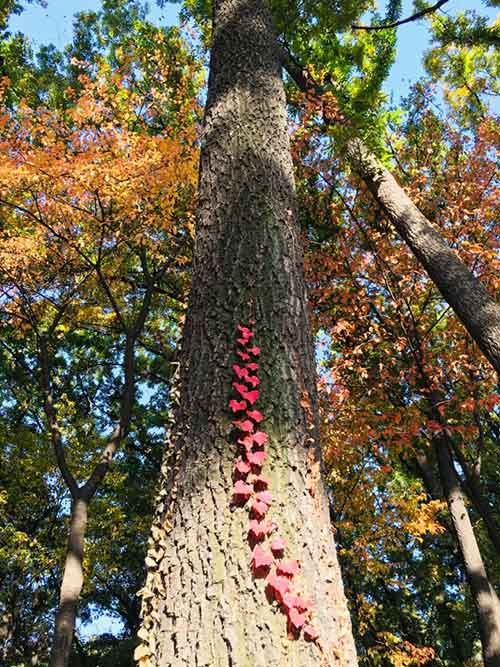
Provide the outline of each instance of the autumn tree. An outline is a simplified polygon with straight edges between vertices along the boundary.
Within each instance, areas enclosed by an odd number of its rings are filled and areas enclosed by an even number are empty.
[[[69,90],[66,108],[51,110],[22,105],[13,112],[2,109],[2,152],[5,157],[0,176],[2,217],[2,324],[7,341],[3,350],[18,374],[11,374],[9,390],[19,412],[24,391],[17,384],[28,376],[35,383],[34,404],[22,422],[39,442],[50,440],[57,466],[71,497],[70,533],[54,635],[51,665],[68,664],[75,624],[77,604],[84,581],[84,549],[89,507],[122,443],[129,437],[134,416],[141,412],[141,394],[149,394],[150,410],[155,406],[154,390],[147,387],[158,357],[169,361],[169,342],[159,342],[172,331],[181,313],[191,234],[190,209],[194,187],[193,121],[196,117],[196,102],[188,92],[195,89],[196,71],[176,32],[156,31],[155,81],[149,83],[149,100],[138,90],[148,82],[153,68],[150,52],[146,60],[139,44],[135,54],[122,55],[122,67],[114,69],[102,62],[95,77],[81,76],[82,94]],[[168,113],[174,110],[184,116],[168,126]],[[167,362],[163,383],[173,373]],[[171,58],[173,45],[179,49],[176,61]],[[175,89],[168,86],[171,78],[176,80]],[[141,429],[138,417],[134,429]]]
[[[432,636],[424,621],[431,608],[452,645],[440,650],[439,658],[461,665],[474,654],[474,646],[464,647],[450,623],[461,616],[471,617],[470,603],[477,607],[478,621],[486,664],[495,664],[495,612],[497,584],[498,498],[480,479],[485,469],[495,478],[494,452],[497,397],[495,377],[463,336],[439,294],[390,231],[383,210],[374,210],[364,186],[352,177],[345,182],[331,174],[329,159],[323,155],[321,129],[316,137],[308,122],[297,131],[293,149],[301,156],[302,200],[305,219],[313,229],[311,239],[324,234],[321,250],[311,244],[310,277],[317,325],[324,331],[326,348],[331,346],[330,379],[324,384],[327,416],[325,444],[331,464],[334,495],[332,510],[349,561],[345,571],[353,597],[366,662],[378,651],[388,656],[402,650],[409,665],[418,658],[414,648]],[[493,294],[499,292],[495,250],[498,236],[496,226],[491,224],[497,190],[494,156],[498,138],[492,119],[485,120],[472,139],[467,128],[459,132],[450,120],[442,120],[429,110],[432,99],[427,88],[418,87],[408,104],[408,122],[390,140],[398,154],[398,169],[413,198],[451,244],[460,243],[461,255]],[[407,598],[412,621],[391,620],[385,629],[380,623],[394,600]],[[437,591],[438,604],[429,601],[421,571],[428,568],[427,580]],[[458,576],[459,598],[450,597],[451,587],[445,583]],[[420,530],[412,515],[422,502]],[[407,578],[413,568],[419,582],[411,585]],[[446,518],[441,509],[445,498],[451,515]],[[429,645],[439,647],[442,641],[434,637]],[[395,563],[402,549],[404,566]],[[440,569],[439,577],[430,574],[433,566]],[[454,557],[453,539],[461,558]],[[432,520],[432,506],[439,512]],[[360,563],[366,574],[360,579]],[[366,511],[367,521],[358,523]],[[372,595],[382,603],[374,605]]]
[[[371,26],[358,26],[365,2],[341,3],[334,13],[328,1],[265,4],[259,0],[218,0],[213,9],[203,0],[188,0],[184,11],[195,17],[212,52],[207,106],[202,136],[197,238],[190,305],[181,349],[178,387],[166,398],[170,372],[163,334],[177,328],[181,309],[171,297],[184,292],[191,225],[192,161],[192,84],[197,79],[192,60],[166,70],[157,64],[158,45],[177,49],[180,40],[144,24],[140,2],[105,2],[105,11],[81,13],[74,43],[62,53],[48,47],[35,64],[22,37],[2,42],[2,71],[12,82],[5,96],[2,210],[6,220],[3,285],[7,341],[1,370],[9,380],[3,407],[9,428],[20,417],[17,439],[30,434],[28,453],[52,441],[58,468],[84,516],[92,495],[92,511],[110,515],[95,523],[91,551],[94,599],[119,600],[129,628],[136,627],[136,608],[120,590],[138,577],[107,580],[107,560],[96,555],[99,538],[124,537],[113,529],[125,511],[123,471],[147,458],[148,425],[160,426],[154,441],[161,441],[167,401],[177,403],[163,463],[143,591],[143,617],[136,657],[141,664],[357,664],[329,522],[336,521],[361,658],[367,664],[423,665],[440,658],[439,648],[462,611],[474,638],[479,627],[487,664],[496,664],[496,621],[488,628],[488,606],[494,613],[496,572],[490,553],[497,548],[496,495],[486,490],[484,460],[497,432],[493,376],[422,271],[386,223],[390,220],[495,369],[500,367],[495,247],[488,212],[458,230],[461,212],[470,211],[477,192],[488,194],[488,156],[495,134],[485,123],[467,195],[455,191],[464,182],[458,140],[424,115],[417,146],[430,145],[431,165],[425,152],[409,157],[403,140],[385,147],[387,118],[380,86],[394,58],[395,28],[406,23],[397,1]],[[494,86],[473,75],[474,63],[493,71],[495,36],[483,21],[438,21],[434,13],[443,1],[416,14],[430,17],[439,47],[428,59],[429,72],[454,86],[466,69],[465,92],[448,96],[460,121],[474,130],[485,113],[472,100]],[[47,512],[31,525],[12,503],[13,482],[2,511],[38,533],[49,551],[47,560],[22,563],[9,582],[12,593],[25,572],[52,569],[61,545],[44,531],[63,515],[45,481],[56,469],[39,464],[33,471],[34,485],[47,500]],[[330,372],[320,385],[324,417],[320,424],[304,282],[312,289],[313,324],[331,348]],[[293,121],[303,122],[294,142],[301,208],[297,211],[280,68],[285,67]],[[69,600],[70,618],[53,664],[68,663],[79,581]],[[473,639],[446,648],[459,664],[473,655]],[[317,153],[300,155],[296,139],[316,131]],[[324,441],[331,491],[327,498],[321,481],[320,438]],[[0,432],[7,461],[20,449],[6,428]],[[306,279],[302,270],[302,237],[314,247]],[[82,539],[69,559],[82,580]],[[154,400],[143,383],[154,375],[161,387]],[[390,579],[392,562],[405,558],[405,572]],[[31,407],[20,381],[30,377],[34,387]],[[446,198],[440,170],[456,181]],[[40,637],[48,617],[47,607],[32,635]],[[404,612],[391,615],[390,607],[404,600]],[[338,217],[331,226],[331,201],[336,199]],[[451,551],[456,536],[463,562]],[[12,533],[15,548],[26,537]],[[469,611],[476,602],[479,626]],[[125,448],[139,450],[135,462]],[[6,630],[20,632],[9,619]]]

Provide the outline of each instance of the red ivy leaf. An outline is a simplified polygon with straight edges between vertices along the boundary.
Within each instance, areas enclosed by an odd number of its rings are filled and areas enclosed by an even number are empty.
[[[246,327],[241,325],[237,325],[237,329],[241,334],[243,338],[248,339],[252,338],[254,334],[253,333],[250,329]]]
[[[257,490],[264,490],[268,488],[269,484],[269,480],[263,476],[259,475],[261,476],[255,476],[253,479],[254,488]]]
[[[311,606],[310,602],[299,596],[294,595],[288,592],[283,598],[283,603],[287,611],[294,608],[301,612],[305,612],[309,610]]]
[[[264,418],[263,414],[258,410],[247,410],[247,416],[254,420],[256,423],[260,423]]]
[[[255,452],[247,452],[247,461],[253,466],[261,467],[267,457],[267,453],[264,451],[259,451]]]
[[[254,356],[258,356],[260,354],[261,350],[261,348],[255,346],[251,348],[248,348],[248,352]]]
[[[239,475],[245,476],[250,472],[251,468],[250,464],[247,462],[240,459],[235,463],[234,468],[235,473]]]
[[[261,491],[256,494],[256,499],[260,502],[270,505],[272,504],[272,495],[269,491],[265,490]]]
[[[279,557],[283,555],[284,549],[285,551],[287,544],[283,538],[277,537],[271,541],[270,548],[274,555]],[[255,479],[254,481],[254,488],[255,486]]]
[[[277,567],[277,573],[291,578],[298,572],[299,568],[299,561],[292,559],[281,561]]]
[[[236,353],[243,361],[247,361],[250,359],[250,355],[248,353],[241,351],[237,351]]]
[[[245,400],[246,400],[252,405],[257,401],[261,393],[257,390],[247,391],[245,386],[245,392],[239,392]],[[243,385],[237,385],[240,387]],[[233,387],[234,385],[236,383],[233,383]]]
[[[268,439],[268,435],[265,432],[261,431],[256,431],[252,436],[254,443],[259,446],[262,446],[267,443]]]
[[[241,480],[235,482],[233,489],[233,498],[235,502],[244,504],[251,496],[253,491],[252,487]]]
[[[245,401],[238,401],[232,398],[229,402],[229,406],[231,410],[235,413],[246,409],[247,405]]]
[[[234,426],[243,432],[247,433],[251,433],[253,431],[254,425],[252,421],[250,420],[234,420],[232,423]]]
[[[248,344],[249,340],[249,338],[244,338],[238,338],[236,339],[238,344],[243,345],[243,346]]]
[[[245,377],[245,381],[249,384],[251,384],[254,388],[258,386],[260,383],[260,379],[256,376],[251,376],[249,375]]]
[[[243,379],[247,378],[249,376],[249,372],[247,368],[241,367],[237,364],[233,364],[232,368],[234,373],[240,380]]]
[[[244,399],[247,392],[247,387],[244,385],[234,382],[233,381],[232,385],[236,392],[238,392]]]
[[[312,642],[316,641],[318,639],[319,635],[318,631],[311,625],[307,624],[305,624],[303,628],[304,639],[307,641]]]
[[[269,523],[264,521],[259,521],[255,519],[250,521],[248,533],[248,536],[252,539],[256,541],[262,541],[269,532],[271,528]]]
[[[285,578],[273,575],[271,575],[267,581],[267,592],[275,599],[281,604],[284,597],[290,589],[290,585],[289,581]]]
[[[251,564],[253,572],[255,576],[265,576],[271,565],[273,561],[273,557],[270,553],[265,551],[258,545],[256,545],[252,552]]]
[[[266,503],[260,501],[256,501],[252,504],[251,509],[252,515],[258,519],[262,519],[268,511],[269,507]]]
[[[289,625],[290,629],[294,632],[299,632],[301,628],[305,625],[306,619],[305,615],[300,613],[297,609],[291,608],[288,612],[287,616],[288,616]]]
[[[243,446],[244,446],[247,453],[251,451],[253,446],[253,439],[251,435],[248,435],[242,438],[239,438],[237,442]]]

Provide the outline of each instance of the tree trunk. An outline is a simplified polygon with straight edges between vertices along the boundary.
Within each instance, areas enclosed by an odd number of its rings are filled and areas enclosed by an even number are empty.
[[[73,499],[70,529],[69,543],[61,587],[60,605],[56,616],[50,667],[68,667],[74,634],[78,601],[83,585],[83,555],[85,543],[85,535],[90,503],[106,475],[117,451],[128,432],[131,419],[135,392],[135,343],[143,328],[150,306],[153,288],[153,283],[149,283],[145,292],[139,313],[132,328],[126,332],[123,363],[124,381],[120,407],[120,417],[97,464],[85,484],[79,487],[66,462],[51,388],[49,358],[47,345],[44,339],[40,339],[42,375],[42,388],[45,395],[45,411],[55,453],[59,468]]]
[[[430,277],[485,356],[500,375],[500,306],[488,293],[483,285],[453,251],[436,229],[418,209],[392,175],[370,151],[361,139],[355,138],[347,142],[346,153],[350,163],[386,213],[400,235],[426,270]],[[286,49],[281,48],[279,52],[281,63],[300,89],[321,98],[324,92],[321,86],[315,82],[308,72],[294,61]],[[332,122],[325,117],[326,124]]]
[[[477,610],[478,616],[484,663],[486,667],[500,667],[500,602],[497,595],[490,582],[483,562],[460,486],[460,482],[454,467],[452,457],[445,437],[437,436],[433,439],[439,466],[440,476],[464,565],[467,578]]]
[[[472,473],[466,460],[458,445],[453,445],[453,450],[463,472],[464,478],[463,488],[472,504],[483,521],[489,537],[498,555],[500,556],[500,529],[486,501],[483,496],[478,478]]]
[[[308,320],[300,241],[282,81],[270,13],[262,0],[216,0],[214,10],[214,33],[200,172],[199,206],[192,290],[183,340],[176,459],[181,469],[173,488],[162,488],[147,561],[148,574],[143,593],[143,622],[139,633],[142,643],[135,653],[141,665],[188,667],[257,667],[357,665],[354,645],[320,472],[313,349]],[[266,415],[262,427],[269,435],[269,458],[263,469],[274,498],[270,514],[288,543],[287,554],[301,561],[300,592],[314,600],[314,624],[319,632],[318,642],[288,639],[285,616],[266,599],[264,579],[253,578],[250,567],[251,550],[247,540],[248,514],[246,508],[231,508],[233,461],[238,456],[227,401],[235,397],[231,387],[236,325],[254,320],[255,344],[260,346],[260,397],[255,407]],[[170,526],[164,497],[169,493],[176,498]]]
[[[78,496],[73,503],[71,517],[69,541],[60,593],[60,603],[55,622],[55,629],[50,662],[50,667],[68,667],[77,615],[77,606],[83,583],[83,563],[84,545],[88,514],[88,501]]]
[[[413,203],[392,175],[369,151],[362,141],[354,139],[348,143],[348,156],[355,170],[364,181],[401,236],[424,267],[446,301],[453,309],[473,339],[496,370],[500,375],[500,306],[488,293],[483,285],[472,273],[465,264],[447,244],[441,235]]]

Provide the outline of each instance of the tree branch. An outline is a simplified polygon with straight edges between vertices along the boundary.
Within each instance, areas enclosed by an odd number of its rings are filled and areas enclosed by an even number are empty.
[[[111,306],[124,332],[127,332],[127,326],[124,318],[116,300],[107,281],[104,276],[102,272],[100,263],[96,263],[95,267],[98,278],[102,288],[109,300]]]
[[[52,443],[58,466],[73,499],[77,498],[79,491],[79,487],[69,468],[66,460],[56,413],[54,405],[53,397],[50,379],[50,370],[47,341],[43,337],[39,337],[40,360],[41,366],[41,380],[42,390],[44,397],[44,409],[48,424]]]
[[[377,30],[392,29],[407,23],[412,22],[421,18],[428,14],[435,12],[449,0],[439,0],[435,4],[420,11],[404,19],[389,23],[369,26],[363,25],[351,25],[351,30],[365,30],[370,31]]]
[[[154,287],[154,283],[149,283],[142,302],[139,312],[133,325],[126,333],[123,367],[124,371],[124,382],[120,410],[120,417],[106,446],[100,459],[82,490],[83,497],[89,502],[95,493],[99,485],[105,476],[117,451],[128,432],[131,420],[135,389],[135,346],[143,328],[150,308]]]

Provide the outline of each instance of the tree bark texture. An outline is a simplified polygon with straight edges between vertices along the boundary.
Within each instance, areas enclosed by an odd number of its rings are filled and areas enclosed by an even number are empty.
[[[329,518],[328,506],[321,478],[313,349],[308,320],[301,245],[296,218],[296,203],[283,88],[270,13],[263,0],[216,0],[214,10],[214,36],[200,168],[199,205],[192,290],[184,334],[175,445],[177,474],[163,482],[147,560],[148,572],[143,594],[141,644],[135,654],[141,665],[159,667],[306,667],[314,665],[358,665]],[[255,406],[266,416],[261,427],[269,434],[269,458],[263,469],[274,497],[270,514],[289,543],[287,552],[303,564],[298,580],[303,594],[314,601],[314,624],[321,635],[317,644],[287,638],[286,617],[265,598],[265,580],[252,578],[250,566],[251,549],[247,541],[248,515],[246,508],[231,508],[233,462],[238,456],[227,401],[234,396],[231,386],[237,323],[247,324],[254,319],[255,344],[260,346],[260,397]],[[167,506],[173,501],[174,512],[167,522]]]
[[[435,435],[434,444],[439,466],[440,476],[461,555],[463,560],[466,574],[477,611],[482,645],[483,656],[485,667],[500,667],[500,602],[496,593],[489,580],[481,555],[460,486],[460,482],[456,472],[446,438]]]
[[[77,607],[84,580],[83,569],[83,562],[85,535],[88,517],[88,505],[86,500],[80,497],[74,500],[72,508],[68,548],[60,591],[60,602],[55,622],[54,638],[51,655],[50,667],[66,667],[69,663],[77,614]]]
[[[460,259],[434,227],[413,203],[392,175],[369,151],[362,141],[355,139],[348,143],[348,155],[352,166],[364,181],[401,236],[424,267],[446,301],[451,306],[462,323],[496,371],[500,374],[500,305],[489,294],[483,285]]]

